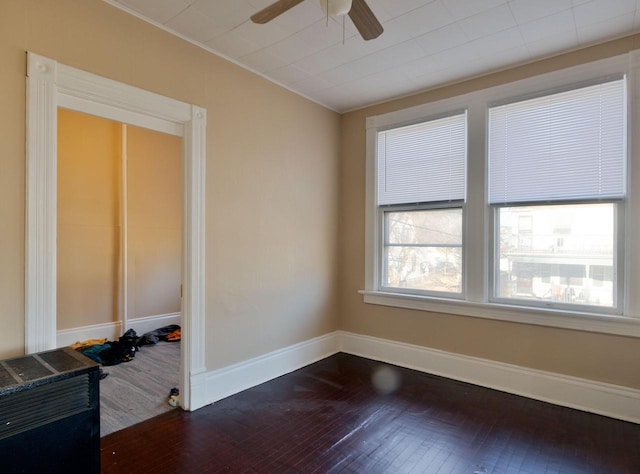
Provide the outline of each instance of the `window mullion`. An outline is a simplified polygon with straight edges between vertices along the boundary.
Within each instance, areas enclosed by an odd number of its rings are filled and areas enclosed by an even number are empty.
[[[488,282],[486,276],[488,272],[488,257],[485,250],[488,248],[489,236],[487,223],[489,215],[486,196],[485,180],[486,172],[486,134],[485,115],[486,105],[480,100],[472,101],[468,108],[467,183],[467,200],[463,217],[463,238],[465,278],[465,287],[463,291],[468,301],[473,302],[486,302],[488,293]]]

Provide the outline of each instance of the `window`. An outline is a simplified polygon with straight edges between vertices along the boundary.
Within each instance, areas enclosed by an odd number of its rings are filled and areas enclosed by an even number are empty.
[[[613,310],[618,309],[617,286],[622,269],[616,262],[617,240],[622,220],[616,219],[626,195],[626,82],[624,77],[592,85],[489,108],[488,153],[489,202],[494,208],[495,217],[493,270],[495,299],[527,300],[527,304],[550,306],[596,306]],[[613,268],[609,280],[596,283],[589,276],[591,266]]]
[[[496,298],[528,300],[528,304],[539,303],[544,305],[565,304],[608,307],[616,308],[616,277],[615,244],[616,240],[615,203],[587,203],[589,204],[500,207],[496,209],[496,223],[497,246],[494,272],[496,279],[494,289]],[[573,217],[571,226],[558,237],[558,229],[553,227],[554,217],[568,214]],[[532,230],[523,231],[519,226],[520,220],[524,215],[532,219]],[[527,244],[523,245],[522,236],[527,236]],[[604,267],[610,269],[605,279]]]
[[[465,194],[466,128],[466,113],[463,112],[418,123],[377,132],[377,153],[378,175],[377,203],[384,234],[381,256],[382,268],[380,286],[384,288],[435,295],[440,294],[452,296],[461,295],[463,267],[462,248],[462,206]]]
[[[393,288],[439,293],[461,294],[462,290],[462,210],[458,208],[402,211],[384,211],[385,242],[384,247],[384,255],[385,269],[383,286]]]
[[[628,98],[627,89],[637,87],[640,54],[633,60],[624,55],[367,119],[367,184],[365,302],[375,304],[619,334],[640,336],[640,292],[628,290],[640,285],[640,231],[640,193],[627,193],[628,182],[640,187],[640,166],[627,165],[637,159],[628,150],[640,150],[636,137],[627,134],[628,116],[634,116],[635,99]]]

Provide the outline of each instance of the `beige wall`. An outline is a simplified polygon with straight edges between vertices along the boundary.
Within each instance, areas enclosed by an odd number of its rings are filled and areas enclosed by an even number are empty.
[[[365,138],[365,120],[367,116],[377,115],[477,90],[565,67],[627,52],[640,46],[640,36],[633,36],[621,40],[469,81],[349,113],[342,117],[341,208],[342,251],[341,256],[341,328],[349,331],[517,365],[633,387],[640,389],[640,339],[614,336],[475,318],[425,312],[364,304],[357,291],[364,288]]]
[[[180,312],[182,201],[182,142],[181,138],[128,125],[126,133],[127,139],[127,280],[128,319],[133,320],[137,318]]]
[[[182,138],[131,126],[124,128],[120,123],[68,110],[58,109],[58,156],[57,329],[69,329],[124,320],[120,305],[124,294],[122,290],[122,260],[125,249],[122,243],[122,204],[125,199],[122,190],[122,141],[127,143],[127,285],[126,294],[129,319],[180,312],[182,187]]]
[[[118,321],[119,270],[120,256],[120,181],[121,133],[119,123],[66,110],[58,109],[58,155],[57,296],[57,329],[66,329]]]
[[[24,351],[24,268],[25,50],[30,50],[72,66],[208,108],[206,213],[207,315],[206,320],[207,368],[211,370],[326,333],[337,328],[550,371],[640,388],[640,340],[630,338],[366,305],[357,291],[364,286],[364,207],[365,117],[510,81],[539,73],[640,48],[640,38],[636,36],[543,62],[347,114],[342,118],[264,80],[142,22],[98,0],[11,0],[0,3],[0,85],[6,93],[0,94],[0,163],[0,217],[4,226],[0,249],[0,296],[0,358]]]
[[[0,358],[24,352],[25,71],[27,50],[55,59],[59,62],[208,109],[207,141],[206,252],[206,358],[208,371],[327,333],[337,328],[337,322],[338,190],[340,119],[337,114],[310,102],[98,0],[7,0],[0,2],[0,88],[0,111],[0,216],[3,226],[0,249],[0,322],[4,328],[0,336]]]

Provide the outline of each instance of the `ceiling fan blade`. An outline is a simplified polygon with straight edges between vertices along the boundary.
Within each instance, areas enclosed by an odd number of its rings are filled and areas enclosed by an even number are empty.
[[[349,12],[349,16],[365,41],[377,38],[384,31],[382,26],[364,0],[353,0],[351,9]]]
[[[272,20],[283,13],[292,8],[300,3],[305,0],[280,0],[267,7],[251,16],[251,20],[255,23],[262,24],[266,23]]]

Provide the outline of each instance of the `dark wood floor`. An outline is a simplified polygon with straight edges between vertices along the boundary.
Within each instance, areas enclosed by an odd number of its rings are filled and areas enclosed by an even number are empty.
[[[176,410],[102,438],[102,473],[208,473],[212,472],[319,473],[599,473],[640,473],[640,426],[400,368],[379,373],[380,363],[344,354],[339,354],[191,413]],[[383,387],[377,390],[371,382],[374,372]],[[399,389],[385,394],[395,381],[399,381]]]

